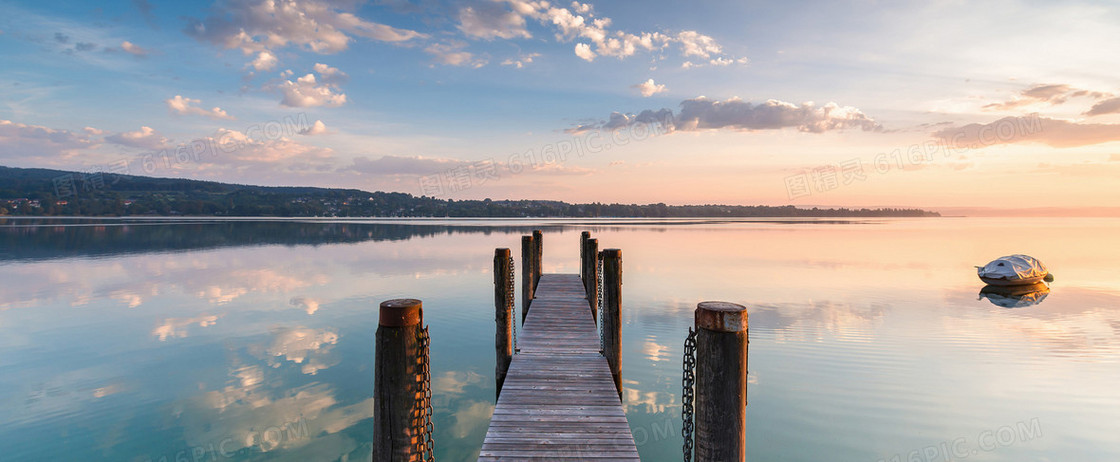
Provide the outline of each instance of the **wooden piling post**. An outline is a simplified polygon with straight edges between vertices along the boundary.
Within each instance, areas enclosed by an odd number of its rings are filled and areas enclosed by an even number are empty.
[[[589,238],[587,242],[586,252],[588,256],[588,277],[586,291],[587,297],[594,321],[598,323],[598,301],[599,291],[598,280],[599,276],[598,259],[598,241],[594,238]]]
[[[747,377],[748,315],[744,306],[732,303],[715,301],[700,302],[695,312],[696,340],[695,409],[695,458],[696,462],[709,461],[745,461],[745,408],[747,404]]]
[[[496,367],[495,371],[496,389],[496,396],[500,394],[513,355],[513,328],[514,316],[510,309],[514,304],[514,289],[509,280],[511,275],[510,260],[511,253],[509,248],[496,248],[494,258],[495,309],[496,331],[495,341],[496,353]]]
[[[535,269],[533,282],[534,286],[534,293],[536,287],[543,272],[543,234],[541,230],[534,230],[532,234],[534,241],[535,250],[534,261],[534,269]]]
[[[396,299],[382,302],[380,306],[379,323],[375,337],[375,377],[374,388],[375,398],[373,456],[373,461],[403,461],[420,460],[421,456],[418,446],[424,435],[417,434],[418,427],[417,422],[424,413],[422,379],[420,333],[423,323],[422,302],[415,299]]]
[[[622,391],[621,374],[621,311],[622,281],[622,254],[620,249],[604,249],[603,254],[603,317],[602,321],[603,353],[610,367],[615,384],[621,400]]]
[[[531,302],[534,296],[535,286],[533,282],[535,271],[532,264],[534,259],[535,248],[532,236],[522,236],[521,260],[522,290],[522,314],[521,321],[523,324],[530,308]]]
[[[590,231],[584,231],[581,233],[580,244],[580,274],[586,293],[587,275],[587,256],[585,252],[586,250],[586,242],[590,237]]]

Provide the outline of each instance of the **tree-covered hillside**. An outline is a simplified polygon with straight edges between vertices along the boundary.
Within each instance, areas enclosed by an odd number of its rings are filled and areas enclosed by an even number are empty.
[[[456,200],[389,192],[368,192],[359,190],[306,187],[272,187],[230,184],[196,180],[160,178],[103,173],[89,174],[55,170],[0,167],[0,215],[75,216],[179,215],[202,216],[359,217],[371,216],[382,217],[866,217],[935,216],[939,214],[916,209],[805,209],[792,207],[705,205],[672,206],[664,204],[570,204],[558,201],[534,200]]]

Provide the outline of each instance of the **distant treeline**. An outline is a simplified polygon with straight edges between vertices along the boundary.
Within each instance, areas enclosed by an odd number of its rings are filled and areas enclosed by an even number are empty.
[[[831,209],[759,206],[635,204],[573,204],[557,201],[529,200],[455,200],[399,193],[308,187],[270,187],[232,184],[184,179],[172,179],[102,173],[90,174],[55,170],[0,167],[0,215],[73,216],[176,216],[383,217],[906,217],[939,216],[939,214],[918,209],[851,209],[845,208]]]

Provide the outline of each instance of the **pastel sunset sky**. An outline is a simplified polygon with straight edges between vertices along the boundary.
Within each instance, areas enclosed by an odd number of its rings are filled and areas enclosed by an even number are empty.
[[[1120,203],[1120,7],[1110,2],[991,1],[850,2],[624,1],[590,3],[531,1],[279,0],[0,2],[0,165],[200,179],[249,184],[345,187],[461,199],[553,199],[574,202],[700,203],[954,208],[1109,207]]]

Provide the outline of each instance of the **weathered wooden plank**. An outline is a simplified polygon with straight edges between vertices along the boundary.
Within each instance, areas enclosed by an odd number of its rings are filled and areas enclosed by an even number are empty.
[[[518,340],[519,352],[513,357],[478,460],[638,460],[637,450],[623,410],[609,365],[600,352],[598,328],[589,309],[580,275],[546,274],[541,276]]]

